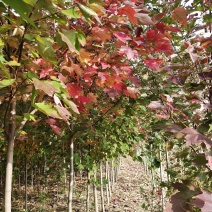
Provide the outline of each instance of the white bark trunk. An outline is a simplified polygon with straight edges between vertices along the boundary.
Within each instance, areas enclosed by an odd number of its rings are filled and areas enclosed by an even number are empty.
[[[11,206],[12,188],[12,183],[13,165],[13,160],[14,146],[16,125],[15,121],[16,111],[16,104],[15,100],[11,103],[11,107],[10,109],[11,115],[9,131],[8,144],[7,153],[7,157],[6,174],[5,193],[5,212],[11,212],[12,204]]]
[[[74,146],[73,139],[71,136],[70,141],[70,173],[69,186],[68,201],[68,211],[71,212],[72,212],[72,205],[73,193],[74,177]],[[70,127],[73,128],[73,126]]]

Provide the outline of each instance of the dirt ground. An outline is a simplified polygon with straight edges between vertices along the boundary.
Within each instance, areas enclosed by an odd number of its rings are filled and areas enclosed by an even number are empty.
[[[122,158],[121,166],[119,170],[117,182],[113,184],[112,194],[110,198],[110,202],[109,206],[105,204],[107,212],[162,212],[161,205],[161,195],[157,188],[155,188],[152,182],[152,175],[150,172],[146,173],[143,166],[141,162],[133,161],[131,157]],[[55,182],[51,185],[49,181],[47,194],[44,193],[36,194],[36,184],[33,190],[29,185],[28,192],[28,211],[37,212],[67,212],[67,191],[60,187],[55,186]],[[76,176],[76,181],[74,190],[73,201],[73,212],[86,212],[86,187],[87,181],[86,177],[81,178]],[[20,212],[24,211],[24,186],[22,185],[21,189],[21,193],[18,194],[17,189],[14,189],[13,198],[13,212]],[[91,197],[90,202],[90,212],[94,212],[96,210],[94,208],[93,191],[91,187],[90,193]],[[3,190],[0,194],[0,211],[2,211],[3,201]],[[100,199],[100,189],[98,189],[99,205],[99,212],[101,212]]]
[[[140,189],[142,182],[144,178],[144,174],[143,169],[141,163],[134,161],[129,157],[130,158],[123,158],[122,160],[122,164],[120,168],[118,180],[116,184],[114,186],[112,193],[112,197],[110,203],[109,211],[114,212],[118,211],[135,212],[140,212],[141,210],[142,200],[141,189]]]
[[[133,161],[131,157],[127,157],[122,159],[122,163],[119,174],[118,180],[114,186],[112,193],[112,197],[110,203],[109,212],[138,212],[149,211],[158,212],[162,211],[160,208],[160,202],[161,196],[156,192],[156,189],[152,190],[152,184],[151,177],[147,174],[145,172],[141,162]]]

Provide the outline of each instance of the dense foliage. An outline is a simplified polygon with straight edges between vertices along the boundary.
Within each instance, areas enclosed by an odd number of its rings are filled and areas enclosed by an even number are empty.
[[[211,121],[212,96],[211,77],[211,46],[212,42],[211,31],[211,1],[178,1],[148,1],[138,0],[128,1],[108,0],[104,1],[98,0],[21,0],[17,1],[3,0],[0,4],[0,50],[0,116],[0,147],[1,173],[6,174],[5,183],[5,209],[11,211],[11,196],[13,156],[14,156],[14,175],[18,175],[24,158],[30,165],[28,169],[44,164],[49,167],[48,174],[60,179],[64,174],[54,170],[67,169],[69,158],[69,145],[74,144],[74,170],[94,171],[100,161],[114,159],[127,154],[135,157],[135,150],[141,147],[141,153],[137,158],[148,162],[150,170],[157,168],[166,160],[167,179],[159,184],[163,187],[168,187],[167,196],[172,196],[165,210],[178,212],[200,208],[203,212],[212,207],[210,199],[212,188],[211,176],[212,160],[211,148],[212,144],[211,137],[212,126]]]

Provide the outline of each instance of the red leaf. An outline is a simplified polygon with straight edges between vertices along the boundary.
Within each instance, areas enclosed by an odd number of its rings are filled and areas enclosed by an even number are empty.
[[[160,22],[163,17],[164,17],[165,13],[157,13],[159,14],[155,14],[152,18],[152,21],[156,24]]]
[[[60,90],[53,85],[51,81],[44,80],[40,80],[35,78],[33,78],[33,83],[36,89],[39,89],[46,93],[47,95],[52,96],[54,96],[52,95],[56,92],[59,92]]]
[[[122,82],[115,82],[112,86],[113,88],[121,91],[125,89],[126,89],[126,85]]]
[[[157,32],[159,31],[156,30],[151,30],[147,31],[146,35],[146,39],[149,41],[154,42],[161,41],[163,39],[163,35]]]
[[[52,118],[50,118],[46,120],[46,124],[47,123],[50,125],[54,125],[58,122],[54,119]]]
[[[140,78],[139,80],[137,77],[133,76],[129,76],[129,80],[135,85],[140,88],[141,86]]]
[[[87,75],[85,75],[84,78],[85,82],[91,83],[93,81],[91,77]]]
[[[104,28],[106,27],[101,28],[97,27],[93,27],[92,29],[92,33],[101,39],[103,42],[107,40],[111,40],[111,36],[109,28]]]
[[[181,29],[176,27],[168,26],[166,28],[167,31],[176,32],[181,32]]]
[[[192,128],[186,127],[188,128],[183,129],[181,132],[184,134],[186,134],[185,138],[186,142],[187,145],[198,144],[205,143],[207,147],[212,147],[212,141],[194,129]]]
[[[88,95],[87,95],[89,98],[91,102],[96,103],[97,103],[97,99],[94,93],[88,93]]]
[[[140,37],[140,36],[143,31],[142,27],[138,27],[135,31],[136,37]]]
[[[161,69],[159,68],[163,61],[162,59],[150,59],[148,60],[144,60],[144,63],[149,67],[152,69],[154,69],[158,71]]]
[[[103,70],[111,67],[111,65],[104,62],[101,62],[102,68]]]
[[[123,53],[121,54],[125,53],[126,54],[128,59],[132,59],[138,56],[138,52],[135,50],[134,50],[127,46],[121,46],[120,51],[119,49],[119,53]]]
[[[201,209],[202,212],[211,212],[212,210],[212,193],[206,190],[203,190],[203,193],[198,195],[196,199],[197,200],[192,201],[191,204]]]
[[[169,114],[161,113],[157,113],[155,116],[155,118],[162,119],[169,119],[170,117],[170,115]]]
[[[67,90],[71,97],[76,98],[77,98],[81,95],[83,95],[83,91],[79,86],[74,83],[68,83],[67,85],[66,83]]]
[[[162,41],[157,43],[158,45],[156,46],[156,50],[159,51],[163,52],[167,55],[170,55],[173,51],[171,43],[167,38],[164,38]]]
[[[40,78],[44,78],[45,77],[48,75],[49,75],[50,72],[54,70],[51,68],[43,68],[40,74]]]
[[[102,81],[106,81],[109,77],[109,74],[106,72],[99,72],[98,75],[98,77],[100,77]]]
[[[127,5],[125,5],[125,6],[119,9],[118,14],[122,15],[123,14],[127,15],[129,19],[133,24],[137,24],[138,23],[136,18],[135,16],[136,12],[135,11],[131,6]]]
[[[160,104],[162,103],[158,101],[151,101],[151,103],[146,107],[148,107],[153,110],[158,109],[164,108],[164,105]]]
[[[188,52],[192,61],[195,63],[196,61],[199,57],[199,55],[195,53],[194,52],[194,46],[193,46],[188,42],[184,44],[188,46],[187,49]]]
[[[186,203],[185,203],[187,199],[185,195],[183,193],[179,192],[171,196],[171,203],[167,203],[165,210],[165,212],[186,212]]]
[[[63,120],[67,121],[71,115],[69,111],[64,107],[59,105],[57,105],[55,106],[59,114],[62,118]]]
[[[154,23],[148,14],[143,13],[140,13],[136,14],[137,19],[138,19],[140,24],[145,25],[154,25]]]
[[[41,66],[41,65],[45,66],[46,65],[46,61],[41,58],[39,59],[38,59],[35,61],[33,61],[34,63]]]
[[[46,123],[48,123],[52,129],[54,133],[60,136],[62,136],[61,129],[62,128],[58,127],[57,120],[50,118],[46,120]]]
[[[137,92],[138,94],[138,89],[137,89],[133,87],[127,87],[126,91],[125,89],[124,92],[125,95],[135,99],[136,97]]]
[[[208,72],[204,72],[198,73],[198,74],[201,80],[202,79],[212,80],[212,71]]]
[[[162,33],[164,34],[166,30],[167,31],[176,32],[180,32],[182,31],[178,28],[170,26],[165,25],[165,24],[161,22],[159,23],[158,23],[155,25],[158,30]]]
[[[113,33],[114,35],[115,36],[121,41],[125,43],[127,40],[131,40],[131,38],[123,32],[117,32]]]
[[[89,97],[83,96],[79,96],[77,100],[78,102],[84,105],[89,104],[87,103],[91,102],[91,99]]]
[[[122,91],[117,90],[110,88],[106,88],[105,87],[104,92],[108,94],[110,98],[114,100],[116,96],[120,96],[122,93]]]
[[[188,11],[185,9],[181,7],[176,7],[172,14],[173,21],[174,20],[180,21],[178,22],[182,24],[185,26],[187,26],[187,17]]]

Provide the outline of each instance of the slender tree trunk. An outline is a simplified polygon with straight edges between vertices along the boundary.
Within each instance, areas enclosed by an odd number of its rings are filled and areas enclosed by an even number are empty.
[[[109,207],[109,201],[110,203],[109,196],[109,187],[107,182],[106,187],[106,192],[107,204]],[[108,182],[108,175],[107,177],[108,172],[107,174],[108,171],[107,168],[108,170],[107,164],[107,160],[105,163],[105,177]]]
[[[20,196],[21,193],[21,177],[20,168],[19,168],[18,181],[18,190]]]
[[[108,184],[108,189],[109,193],[108,191],[109,197],[110,199],[111,195],[111,186],[110,177],[110,173],[108,163],[108,161],[106,161],[106,175],[108,183],[107,186]],[[109,203],[108,202],[108,204],[109,204]]]
[[[111,164],[111,188],[113,191],[114,181],[115,183],[114,174],[114,162],[112,159]]]
[[[159,150],[159,155],[160,159],[159,157],[160,161],[160,174],[161,184],[163,181],[163,172],[162,161],[161,148]],[[161,189],[161,196],[162,208],[162,212],[164,209],[164,194],[162,186]]]
[[[74,148],[73,137],[71,137],[70,140],[70,173],[69,186],[68,201],[68,211],[71,212],[72,212],[72,205],[73,193],[74,177]],[[71,123],[71,127],[73,130],[73,126]]]
[[[44,172],[45,186],[44,191],[47,192],[48,192],[48,181],[47,168],[47,158],[45,152],[44,154]]]
[[[98,196],[97,192],[96,179],[96,170],[94,173],[94,181],[95,181],[93,185],[94,197],[95,211],[96,212],[98,212]]]
[[[11,212],[11,208],[12,208],[11,204],[12,190],[12,181],[13,167],[13,163],[14,145],[16,129],[15,117],[16,115],[16,104],[15,99],[13,99],[11,105],[10,111],[11,115],[10,118],[9,133],[8,140],[7,155],[6,174],[5,193],[5,212]]]
[[[168,173],[169,165],[169,157],[166,145],[165,143],[165,147],[166,159],[166,168],[167,172],[166,170],[167,176],[167,181],[169,182],[170,181],[170,177]]]
[[[31,185],[33,191],[34,189],[34,175],[33,170],[33,166],[32,164],[31,171]]]
[[[27,153],[26,142],[27,142],[25,139],[25,211],[29,210],[27,208],[27,198],[28,200],[27,191],[27,179],[28,175],[27,168]]]
[[[103,180],[102,166],[102,162],[100,160],[100,179],[101,189],[100,187],[101,191],[101,198],[102,212],[105,212],[104,199],[104,194],[103,187],[104,189]]]
[[[119,169],[119,158],[117,158],[117,160],[115,168],[115,181],[116,183],[118,179]]]
[[[3,176],[1,174],[1,189],[3,189]]]
[[[64,190],[66,191],[67,178],[66,173],[66,164],[65,151],[65,147],[63,142],[63,162],[64,166],[63,164],[64,178]]]
[[[90,190],[90,174],[88,170],[87,177],[87,181],[88,179],[87,186],[87,191],[86,206],[86,212],[89,212],[90,202],[90,192],[89,194]]]

